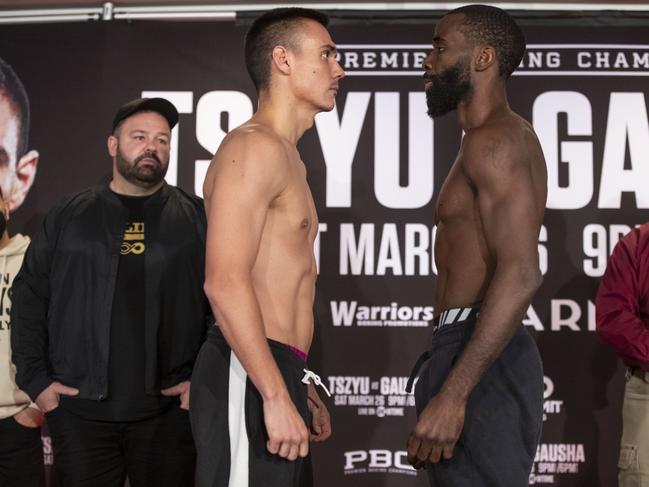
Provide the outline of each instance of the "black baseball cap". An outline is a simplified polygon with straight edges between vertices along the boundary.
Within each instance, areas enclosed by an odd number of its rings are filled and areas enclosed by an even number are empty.
[[[177,124],[179,117],[178,112],[173,104],[167,100],[162,98],[139,98],[130,101],[121,106],[114,117],[112,125],[112,132],[114,132],[118,124],[122,121],[138,112],[145,111],[153,111],[158,113],[166,119],[171,130]]]

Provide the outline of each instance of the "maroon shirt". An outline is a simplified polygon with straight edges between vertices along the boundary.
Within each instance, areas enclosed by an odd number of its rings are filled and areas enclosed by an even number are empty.
[[[606,272],[601,280],[596,299],[596,329],[598,336],[616,352],[628,366],[649,370],[649,222],[637,227],[619,241],[608,261]]]

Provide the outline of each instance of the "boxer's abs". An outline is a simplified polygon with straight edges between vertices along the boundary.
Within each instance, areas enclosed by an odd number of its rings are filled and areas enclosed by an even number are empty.
[[[438,271],[438,275],[435,285],[433,302],[435,316],[447,309],[473,306],[482,302],[493,272],[489,265],[489,259],[486,251],[482,247],[477,231],[473,223],[469,221],[438,222],[435,247],[435,255]]]
[[[267,338],[298,348],[307,354],[311,344],[314,324],[313,317],[313,308],[316,273],[313,265],[296,256],[291,261],[290,265],[275,267],[262,274],[257,272],[253,276],[253,283],[255,291],[261,310]]]

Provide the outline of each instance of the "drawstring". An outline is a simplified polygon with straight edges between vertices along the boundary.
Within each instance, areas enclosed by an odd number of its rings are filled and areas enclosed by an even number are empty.
[[[420,369],[424,362],[432,356],[431,351],[426,351],[419,357],[414,366],[408,379],[406,386],[406,392],[411,394],[414,381],[417,376]]]
[[[454,308],[445,310],[433,320],[433,325],[432,329],[434,338],[438,331],[443,327],[450,325],[455,325],[470,319],[477,318],[479,314],[479,308],[466,307],[464,308]],[[427,360],[432,356],[432,350],[429,350],[421,355],[416,362],[409,377],[406,387],[406,392],[411,393],[414,381],[417,376],[422,365]]]
[[[323,388],[328,397],[332,397],[330,393],[326,386],[323,384],[321,379],[318,375],[311,371],[307,369],[302,370],[306,373],[302,379],[302,383],[309,385],[311,379],[315,386],[319,386]]]

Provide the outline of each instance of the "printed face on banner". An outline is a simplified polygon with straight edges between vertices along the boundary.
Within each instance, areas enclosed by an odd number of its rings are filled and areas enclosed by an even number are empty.
[[[114,158],[116,172],[115,177],[121,177],[138,187],[148,188],[156,185],[163,180],[169,164],[171,131],[165,118],[154,112],[140,112],[126,119],[118,129],[116,135],[111,135],[108,142],[110,155]]]
[[[10,211],[14,211],[21,205],[33,183],[39,154],[35,151],[30,151],[23,155],[19,155],[21,121],[13,100],[4,92],[0,90],[0,187]]]
[[[0,176],[2,183],[3,195],[8,189],[7,184],[10,180],[11,172],[15,172],[17,157],[20,121],[9,99],[5,96],[0,96]]]
[[[344,72],[336,58],[337,51],[328,31],[320,23],[310,20],[303,22],[299,36],[299,49],[291,54],[295,60],[294,69],[294,86],[295,94],[300,98],[312,104],[317,112],[332,110],[335,105],[335,98],[338,92],[340,79],[344,76]]]

